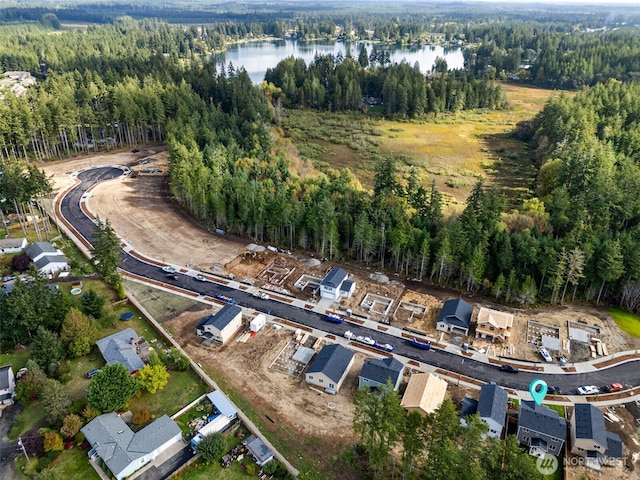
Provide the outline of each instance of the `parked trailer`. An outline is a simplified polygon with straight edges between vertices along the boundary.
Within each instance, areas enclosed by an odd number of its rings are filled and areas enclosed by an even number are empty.
[[[426,350],[430,350],[431,348],[431,342],[421,342],[414,337],[411,341],[411,345],[418,348]]]
[[[345,319],[339,315],[334,313],[327,313],[325,317],[326,320],[333,323],[337,323],[339,324],[344,323]]]
[[[376,341],[374,345],[375,348],[385,351],[389,352],[393,352],[394,348],[394,346],[388,343],[381,343]]]
[[[370,346],[375,346],[376,342],[373,338],[366,336],[355,335],[354,333],[349,330],[347,330],[344,334],[345,338],[354,341]]]
[[[224,415],[219,414],[208,423],[199,430],[196,434],[191,440],[190,445],[195,453],[197,446],[203,439],[207,435],[214,433],[223,431],[231,424],[231,420]]]
[[[224,295],[221,294],[216,297],[219,300],[221,300],[230,304],[234,304],[236,301],[235,297],[231,297]]]

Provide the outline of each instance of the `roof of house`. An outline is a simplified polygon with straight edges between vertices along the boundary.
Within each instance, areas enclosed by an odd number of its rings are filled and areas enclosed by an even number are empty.
[[[221,331],[235,319],[237,315],[242,313],[241,308],[235,305],[227,304],[220,309],[216,314],[203,317],[196,327],[200,328],[206,325],[210,325],[216,329]]]
[[[237,412],[236,408],[232,405],[229,399],[219,390],[216,390],[207,394],[208,398],[216,408],[221,414],[228,418],[234,418],[237,416]]]
[[[272,458],[273,454],[269,448],[259,439],[253,435],[250,435],[243,443],[249,451],[255,458],[260,465],[264,464]]]
[[[139,337],[133,328],[127,328],[112,335],[99,339],[96,343],[103,357],[108,364],[121,363],[132,372],[140,369],[144,367],[144,363],[137,353],[135,342]]]
[[[478,408],[478,401],[472,398],[468,397],[464,397],[462,401],[461,406],[460,417],[463,418],[476,413]]]
[[[360,373],[359,377],[381,384],[386,384],[388,379],[391,379],[392,384],[395,385],[404,367],[404,365],[393,357],[388,357],[383,359],[372,359],[365,361]]]
[[[67,258],[63,255],[45,255],[39,259],[34,263],[37,269],[39,270],[48,265],[55,263],[67,264]]]
[[[22,237],[20,238],[6,238],[0,239],[0,249],[11,248],[18,248],[23,247],[26,243],[26,238]]]
[[[542,405],[538,405],[533,401],[522,400],[520,404],[520,410],[518,420],[518,426],[542,434],[565,441],[566,439],[566,423],[565,419],[559,416],[558,412]]]
[[[10,370],[12,373],[11,366],[12,365],[7,365],[0,367],[0,390],[4,390],[9,388],[9,376]]]
[[[514,315],[509,313],[490,309],[483,307],[479,310],[477,322],[480,327],[483,324],[489,324],[499,329],[505,329],[512,327]]]
[[[324,278],[321,282],[320,285],[334,288],[338,288],[343,281],[347,279],[348,273],[344,269],[340,268],[333,268]]]
[[[443,307],[438,318],[437,322],[445,322],[449,324],[465,328],[469,328],[474,308],[462,299],[458,298],[459,299],[450,299],[444,302]]]
[[[447,381],[429,373],[412,374],[400,405],[406,408],[419,408],[426,413],[430,413],[436,410],[445,398],[447,387]]]
[[[488,383],[481,387],[477,411],[481,418],[485,419],[490,418],[500,424],[504,425],[506,417],[507,404],[508,400],[508,396],[507,392],[496,384]]]
[[[352,351],[338,344],[325,345],[320,351],[309,367],[306,373],[322,373],[337,384],[349,366],[354,356]]]
[[[179,426],[168,416],[164,415],[142,429],[135,433],[127,425],[115,412],[99,415],[81,429],[87,440],[95,450],[113,474],[117,475],[139,458],[155,450],[172,438],[181,433]]]
[[[614,458],[622,458],[622,442],[618,434],[611,432],[607,432],[607,445],[606,456]]]
[[[351,280],[344,280],[341,285],[340,288],[340,290],[345,292],[349,292],[349,291],[355,283],[355,281]]]
[[[590,439],[603,446],[607,446],[607,434],[605,424],[604,414],[597,408],[591,404],[583,403],[574,405],[574,418],[576,439]]]
[[[28,256],[32,259],[36,258],[43,253],[56,255],[58,252],[53,245],[49,242],[34,242],[28,246],[25,250]]]

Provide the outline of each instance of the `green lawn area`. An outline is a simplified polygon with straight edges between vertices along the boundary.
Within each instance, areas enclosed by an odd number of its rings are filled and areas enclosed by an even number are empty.
[[[30,357],[31,353],[31,348],[24,348],[26,349],[17,350],[7,353],[0,353],[0,366],[8,365],[12,365],[12,369],[15,375],[20,368],[25,367],[27,361]]]
[[[613,308],[609,309],[609,314],[611,315],[618,327],[627,333],[635,337],[640,337],[640,316]]]
[[[565,416],[565,409],[564,405],[555,405],[545,404],[543,405],[547,407],[551,410],[557,411],[561,418],[564,418]]]
[[[129,407],[132,412],[138,411],[147,408],[152,415],[159,416],[163,414],[172,415],[207,391],[206,385],[201,380],[191,369],[187,371],[179,372],[171,371],[169,381],[166,387],[154,394],[145,392],[134,398],[129,402]]]
[[[60,468],[61,478],[71,479],[94,480],[100,480],[100,477],[91,464],[87,456],[86,452],[74,446],[72,449],[63,451],[59,457],[51,465],[56,465]]]

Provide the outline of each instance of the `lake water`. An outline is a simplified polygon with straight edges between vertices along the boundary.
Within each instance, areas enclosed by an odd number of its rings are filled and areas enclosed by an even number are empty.
[[[361,46],[361,42],[304,42],[292,40],[276,40],[250,42],[230,45],[225,53],[217,54],[213,57],[221,68],[226,67],[230,62],[237,69],[243,66],[255,84],[261,83],[268,68],[273,68],[282,60],[290,56],[303,59],[307,65],[312,62],[316,53],[322,55],[331,54],[335,56],[339,53],[345,56],[348,48],[353,57],[357,59]],[[389,50],[392,63],[399,63],[405,59],[412,67],[417,61],[424,73],[430,71],[437,57],[444,58],[450,69],[459,69],[464,67],[463,51],[459,48],[426,45],[417,47],[406,47],[384,46]],[[373,48],[373,44],[364,41],[365,47],[369,55]]]

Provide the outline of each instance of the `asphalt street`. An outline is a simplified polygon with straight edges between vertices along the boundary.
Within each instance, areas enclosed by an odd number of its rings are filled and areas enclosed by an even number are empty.
[[[249,308],[342,337],[347,329],[357,335],[370,336],[379,342],[392,344],[396,354],[486,382],[493,381],[499,385],[525,391],[533,379],[540,378],[544,380],[551,386],[558,386],[564,394],[575,394],[576,388],[582,385],[592,385],[601,386],[614,382],[637,386],[640,382],[640,362],[633,361],[603,369],[595,372],[579,373],[550,374],[521,371],[517,374],[501,372],[496,366],[464,357],[454,353],[437,349],[426,351],[415,348],[406,340],[398,337],[350,323],[337,324],[326,321],[323,315],[275,300],[263,300],[247,292],[211,282],[198,282],[191,276],[178,273],[175,280],[166,277],[166,273],[160,268],[122,252],[122,269],[141,276],[205,295],[213,297],[224,295],[235,298],[238,305]],[[87,189],[99,182],[117,177],[123,174],[123,170],[115,167],[104,167],[87,170],[78,174],[78,178],[81,182],[64,197],[60,207],[63,215],[90,243],[96,226],[91,219],[85,215],[80,206],[80,202]]]

